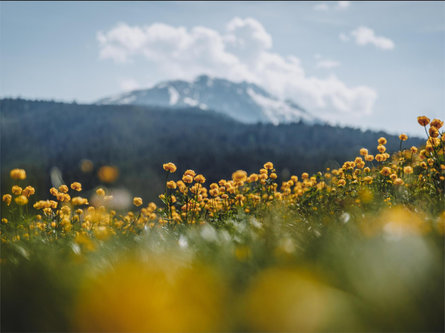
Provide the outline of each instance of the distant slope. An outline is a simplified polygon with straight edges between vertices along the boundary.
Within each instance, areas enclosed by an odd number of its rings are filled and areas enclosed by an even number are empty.
[[[128,188],[135,194],[154,199],[154,194],[163,192],[165,176],[161,164],[171,160],[178,165],[178,177],[187,167],[204,174],[209,182],[231,177],[231,172],[239,168],[254,173],[267,161],[274,161],[280,176],[286,178],[291,174],[299,175],[304,171],[315,172],[326,167],[337,167],[344,161],[355,157],[361,147],[367,147],[372,153],[376,152],[377,139],[382,135],[388,138],[388,151],[398,150],[399,139],[383,132],[362,131],[357,129],[335,127],[321,124],[309,125],[302,122],[275,126],[271,124],[243,124],[215,113],[194,108],[179,109],[125,105],[84,105],[15,99],[4,99],[0,101],[1,159],[2,194],[10,190],[9,169],[21,166],[29,171],[29,181],[45,191],[50,187],[49,171],[54,166],[59,167],[66,182],[80,180],[88,190],[99,184],[94,174],[83,174],[79,167],[79,161],[84,158],[92,160],[97,168],[105,164],[117,165],[121,171],[116,185]],[[408,146],[421,144],[421,139],[410,139],[403,145]]]
[[[225,114],[243,123],[255,123],[259,122],[276,124],[303,121],[309,123],[317,122],[317,119],[295,103],[278,99],[257,85],[245,82],[237,83],[222,79],[201,75],[192,82],[179,80],[162,82],[149,89],[137,90],[101,99],[96,104],[142,105],[178,107],[197,107],[204,110],[211,109]]]

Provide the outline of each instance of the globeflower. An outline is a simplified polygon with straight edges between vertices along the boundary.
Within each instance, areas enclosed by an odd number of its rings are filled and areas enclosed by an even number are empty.
[[[7,206],[9,206],[12,200],[12,198],[11,194],[5,194],[4,196],[3,194],[2,201],[6,203]]]
[[[361,148],[360,151],[360,155],[364,156],[368,155],[368,150],[365,148]]]
[[[405,166],[404,169],[403,168],[405,174],[412,174],[413,172],[413,168],[410,166]]]
[[[22,206],[27,204],[28,202],[28,198],[26,196],[22,195],[21,195],[17,197],[16,196],[15,201],[17,204]]]
[[[170,162],[169,163],[163,164],[163,168],[166,172],[167,171],[171,173],[174,173],[177,169],[176,165],[174,163]]]
[[[387,143],[387,139],[385,137],[381,137],[378,139],[378,143],[381,145],[385,145]]]
[[[443,126],[444,122],[438,119],[433,119],[431,122],[430,126],[435,127],[435,128],[439,129]]]
[[[247,172],[243,170],[236,170],[232,175],[232,180],[236,182],[242,182],[246,181],[247,177]]]
[[[409,137],[405,134],[401,134],[399,137],[400,140],[402,141],[406,141],[408,138]]]
[[[172,189],[176,189],[177,187],[176,182],[174,181],[168,181],[166,185],[167,185],[167,188]]]
[[[60,185],[59,188],[59,192],[63,193],[67,193],[69,189],[68,188],[66,185]]]
[[[96,191],[96,194],[99,196],[105,196],[105,192],[102,188],[98,188]]]
[[[424,116],[421,116],[417,117],[417,119],[418,123],[422,126],[425,126],[429,124],[430,120],[428,117]]]
[[[22,192],[22,188],[20,186],[14,185],[11,190],[14,195],[20,195]]]
[[[24,169],[14,169],[10,171],[10,178],[14,180],[22,180],[26,179],[26,173]]]
[[[143,203],[143,202],[142,198],[138,197],[134,197],[133,202],[133,204],[137,207],[141,206]]]
[[[197,174],[199,175],[195,176],[194,180],[198,183],[199,183],[203,184],[206,180],[204,176],[201,174]]]
[[[267,162],[264,164],[264,168],[269,170],[273,169],[273,163],[271,162]]]
[[[429,135],[433,138],[437,138],[439,136],[439,132],[437,128],[432,126],[429,129]]]
[[[78,182],[73,182],[71,185],[71,189],[72,189],[79,192],[82,191],[82,185]]]
[[[35,190],[32,186],[28,186],[23,190],[22,194],[29,198],[30,196],[35,194]]]
[[[73,197],[71,201],[74,206],[85,205],[89,204],[88,203],[88,200],[86,198],[78,197]]]
[[[184,174],[182,178],[182,180],[184,183],[188,183],[189,184],[193,182],[193,176],[192,176],[189,174]]]
[[[381,171],[380,170],[380,174],[382,174],[384,176],[389,176],[391,173],[391,169],[388,167],[383,167]]]

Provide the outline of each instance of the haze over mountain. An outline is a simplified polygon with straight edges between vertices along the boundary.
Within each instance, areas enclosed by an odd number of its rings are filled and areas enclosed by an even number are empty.
[[[321,122],[297,104],[289,100],[281,100],[256,84],[245,82],[236,83],[225,79],[210,77],[206,75],[201,75],[191,82],[179,80],[161,82],[150,89],[136,90],[104,98],[98,101],[97,104],[136,105],[172,107],[195,107],[205,110],[209,109],[223,113],[238,121],[245,123],[257,123],[257,122],[278,124],[295,122],[316,123]]]

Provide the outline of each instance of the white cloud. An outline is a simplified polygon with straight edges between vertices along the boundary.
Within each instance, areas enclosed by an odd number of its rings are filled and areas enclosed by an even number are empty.
[[[109,31],[97,33],[101,59],[111,59],[118,63],[122,63],[144,59],[149,62],[146,67],[163,74],[158,80],[179,79],[191,80],[203,73],[216,77],[221,77],[238,82],[244,80],[256,83],[282,98],[290,98],[315,113],[335,114],[339,112],[357,116],[371,113],[377,94],[372,88],[364,86],[350,87],[336,77],[321,78],[307,75],[299,59],[293,55],[285,57],[272,51],[273,39],[260,22],[251,18],[242,19],[236,17],[229,22],[223,33],[201,26],[196,26],[190,29],[158,23],[145,26],[130,26],[122,22]],[[329,64],[325,63],[322,68],[337,66],[333,63]]]
[[[317,3],[317,4],[313,6],[313,9],[317,11],[327,11],[332,7],[326,3]],[[346,9],[350,7],[350,1],[338,1],[337,4],[336,9]]]
[[[347,34],[343,33],[340,33],[339,35],[339,39],[345,42],[349,41],[350,39],[350,38]]]
[[[350,5],[350,1],[338,1],[337,6],[339,7],[337,8],[345,9],[349,7]]]
[[[316,4],[313,8],[314,10],[321,11],[326,11],[330,8],[329,7],[326,3],[318,3],[320,4]]]
[[[354,39],[356,44],[362,46],[366,45],[371,44],[378,48],[385,50],[390,50],[394,49],[395,45],[393,41],[386,37],[380,36],[376,36],[374,31],[366,26],[361,26],[356,29],[350,32],[349,35],[342,33],[338,37],[343,41],[348,41],[352,38]]]
[[[339,65],[341,64],[337,61],[326,59],[317,61],[316,68],[330,69],[341,66]]]
[[[132,79],[125,79],[120,82],[121,89],[124,91],[131,91],[140,88],[140,85],[136,80]]]

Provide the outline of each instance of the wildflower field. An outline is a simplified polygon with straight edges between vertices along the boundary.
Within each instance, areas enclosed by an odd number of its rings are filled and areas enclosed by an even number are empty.
[[[344,162],[341,168],[321,170],[314,174],[293,175],[286,181],[278,183],[273,161],[260,166],[258,173],[248,174],[242,170],[234,171],[231,178],[208,184],[204,175],[191,169],[180,175],[174,162],[161,165],[165,172],[165,189],[156,204],[134,196],[132,211],[121,211],[108,206],[113,199],[106,185],[84,192],[80,182],[62,185],[45,193],[27,184],[26,170],[11,169],[9,192],[2,193],[1,232],[1,322],[3,331],[163,332],[296,331],[300,332],[339,331],[439,332],[444,330],[445,141],[442,121],[421,116],[417,120],[427,133],[424,146],[404,147],[407,136],[400,134],[400,150],[391,154],[386,151],[387,138],[382,137],[376,142],[378,154],[372,156],[364,146],[354,160]],[[98,177],[105,180],[115,176],[116,170],[106,167]]]

